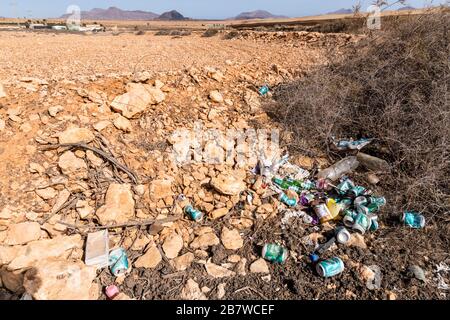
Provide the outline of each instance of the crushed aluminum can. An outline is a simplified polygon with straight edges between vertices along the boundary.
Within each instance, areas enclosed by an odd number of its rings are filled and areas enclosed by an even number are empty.
[[[109,263],[112,274],[117,277],[123,274],[128,270],[129,266],[128,259],[126,251],[122,248],[118,248],[110,252],[109,257]]]
[[[200,221],[203,217],[204,216],[202,212],[193,208],[191,205],[189,205],[184,208],[184,212],[188,215],[189,215],[192,220],[196,221]]]
[[[298,203],[296,199],[292,199],[288,197],[285,193],[281,193],[279,200],[290,207],[295,207],[297,204]]]
[[[339,258],[338,257],[334,257],[334,258],[326,260],[319,262],[316,266],[316,270],[319,275],[326,278],[335,276],[343,272],[345,268],[343,261]]]
[[[371,231],[377,231],[379,228],[378,217],[376,216],[372,216],[374,217],[370,217],[371,223],[369,229]]]
[[[349,242],[351,238],[351,235],[349,231],[344,227],[340,227],[336,229],[336,239],[338,243],[345,244]]]
[[[355,220],[358,214],[358,213],[352,210],[348,209],[347,209],[343,211],[344,215],[343,222],[345,226],[349,227],[353,227],[354,223]]]
[[[339,194],[344,195],[350,191],[351,189],[355,187],[355,184],[347,177],[345,177],[341,179],[341,182],[336,188]]]
[[[348,140],[343,140],[335,141],[333,142],[337,149],[341,151],[348,150],[360,150],[364,147],[371,143],[374,139],[365,138],[361,138],[363,139],[355,140],[352,139]]]
[[[262,96],[266,95],[269,91],[269,87],[266,85],[262,86],[261,89],[260,87],[258,91],[261,96]]]
[[[349,192],[352,196],[357,197],[358,197],[362,196],[367,193],[367,189],[361,186],[354,186]]]
[[[309,216],[311,215],[305,214],[303,217],[303,222],[306,224],[313,224],[314,220],[313,217]]]
[[[271,261],[269,262],[283,263],[285,262],[289,254],[287,249],[279,245],[275,244],[265,244],[263,248],[262,253],[262,257],[266,260]]]
[[[358,232],[362,234],[364,234],[370,227],[371,221],[367,215],[360,212],[354,220],[354,224],[352,228]]]
[[[300,197],[300,202],[302,206],[306,206],[310,204],[315,198],[315,196],[311,193],[302,193]]]
[[[424,228],[425,224],[425,217],[422,215],[416,212],[405,212],[401,217],[401,221],[407,226],[417,229]]]

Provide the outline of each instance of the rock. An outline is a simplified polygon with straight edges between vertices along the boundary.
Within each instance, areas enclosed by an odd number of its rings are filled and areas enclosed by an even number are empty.
[[[425,272],[424,272],[422,268],[417,265],[410,265],[407,270],[410,276],[415,277],[415,278],[424,282],[426,282]]]
[[[217,299],[223,299],[221,298],[225,297],[226,293],[225,286],[226,288],[226,283],[220,283],[217,288]]]
[[[4,130],[6,125],[5,121],[4,120],[0,118],[0,132]]]
[[[7,95],[3,85],[0,83],[0,99],[3,98],[7,97]]]
[[[172,260],[172,264],[174,268],[178,271],[183,271],[189,268],[192,263],[194,260],[194,254],[189,252]]]
[[[149,189],[150,197],[157,200],[166,198],[167,197],[171,197],[173,196],[172,185],[172,181],[170,180],[153,180],[150,185]]]
[[[367,249],[367,246],[364,239],[364,236],[358,233],[352,233],[352,237],[350,239],[347,243],[348,246],[353,246],[358,247],[362,249]]]
[[[251,114],[252,113],[256,113],[261,110],[261,103],[259,97],[257,93],[253,91],[247,90],[244,95],[244,99],[245,103],[249,106]]]
[[[268,266],[265,260],[261,258],[257,260],[250,265],[250,272],[255,273],[270,273]]]
[[[238,275],[245,276],[246,276],[246,266],[247,260],[246,258],[242,258],[237,264],[235,269]]]
[[[220,266],[219,266],[208,261],[205,265],[205,268],[208,274],[209,275],[214,278],[218,278],[229,277],[236,275],[234,274],[236,273],[224,267]]]
[[[89,205],[88,201],[84,200],[78,200],[76,204],[76,210],[78,213],[81,219],[85,219],[89,216],[94,212],[94,208],[93,208]]]
[[[88,129],[84,128],[69,128],[63,132],[58,135],[60,145],[61,144],[82,143],[89,143],[93,141],[95,137],[93,133]]]
[[[138,258],[134,264],[135,268],[154,268],[161,262],[162,258],[162,257],[158,248],[154,245],[148,249],[144,255]]]
[[[191,242],[190,247],[193,249],[198,249],[200,248],[205,249],[211,246],[214,246],[219,244],[220,242],[219,238],[213,233],[206,233],[201,235],[196,238]]]
[[[112,124],[109,120],[102,120],[104,121],[100,121],[93,125],[94,129],[99,132],[103,130]]]
[[[357,160],[364,166],[370,170],[375,171],[389,171],[390,167],[387,161],[361,152],[360,151],[357,155]]]
[[[233,263],[238,263],[241,259],[242,258],[238,255],[232,254],[234,255],[230,255],[227,260],[228,262]]]
[[[58,192],[54,189],[50,187],[43,189],[38,189],[36,190],[36,194],[40,197],[45,200],[49,200],[54,198],[57,196]]]
[[[23,282],[24,276],[23,271],[10,271],[5,268],[1,268],[3,269],[0,269],[0,279],[3,286],[4,287],[14,293],[21,293],[23,290]]]
[[[33,267],[36,262],[42,260],[49,258],[57,258],[66,259],[73,249],[79,249],[83,248],[83,242],[80,235],[75,235],[71,236],[56,237],[52,239],[47,239],[31,242],[24,246],[5,247],[0,246],[0,265],[8,265],[8,270],[15,270]]]
[[[55,213],[66,203],[69,198],[71,194],[67,189],[64,189],[59,192],[59,193],[52,208],[51,213]]]
[[[30,163],[30,170],[29,168],[30,173],[36,173],[41,174],[45,172],[45,168],[41,165],[37,163]]]
[[[125,117],[129,119],[136,118],[142,114],[146,110],[149,105],[155,105],[160,103],[165,100],[165,95],[160,89],[153,87],[149,85],[137,83],[132,83],[127,86],[127,93],[126,93],[115,98],[113,102],[111,103],[111,107],[114,111],[119,112]]]
[[[98,297],[98,287],[93,282],[97,275],[96,268],[86,266],[81,262],[74,262],[63,260],[50,259],[39,261],[29,270],[25,273],[24,280],[24,287],[27,293],[31,294],[35,300],[96,300]]]
[[[61,106],[51,106],[53,107],[49,107],[48,112],[51,117],[56,117],[57,114],[64,110],[65,109]]]
[[[246,185],[241,177],[238,177],[237,174],[232,173],[230,174],[221,174],[215,178],[212,179],[211,182],[212,187],[219,192],[225,195],[239,195],[242,191],[246,190]]]
[[[199,285],[194,280],[190,279],[189,279],[186,284],[184,288],[182,290],[180,296],[182,300],[207,300],[207,298],[203,292],[200,289]]]
[[[126,118],[120,115],[114,119],[113,123],[116,128],[125,132],[131,132],[132,130],[132,125],[130,121]]]
[[[79,179],[86,179],[88,175],[87,170],[87,166],[85,162],[81,158],[76,157],[74,153],[70,151],[67,151],[61,155],[59,159],[58,164],[63,174],[68,175],[66,176],[73,177]]]
[[[397,295],[393,292],[388,292],[387,295],[388,300],[391,300],[392,301],[397,299]]]
[[[226,249],[232,250],[236,250],[242,248],[244,243],[242,238],[239,233],[238,229],[233,229],[231,230],[226,227],[223,227],[221,235],[221,239],[223,244]]]
[[[212,212],[211,211],[210,217],[211,215],[211,219],[218,219],[228,214],[229,210],[225,207],[223,208],[217,209]]]
[[[367,176],[367,181],[371,184],[375,185],[379,183],[380,181],[380,180],[377,175],[376,175],[372,173],[368,173]]]
[[[224,99],[222,95],[219,91],[215,90],[209,93],[209,97],[211,100],[212,101],[217,103],[221,103],[225,100]]]
[[[39,239],[41,235],[41,231],[39,223],[35,222],[24,222],[22,223],[14,224],[10,225],[8,229],[6,238],[4,242],[7,245],[22,245]]]
[[[183,247],[184,243],[183,244],[183,239],[180,235],[175,232],[174,232],[166,238],[162,247],[167,258],[171,259],[176,258]]]
[[[220,113],[221,112],[216,109],[212,109],[208,114],[208,120],[212,121],[218,118],[220,114]]]
[[[116,224],[126,223],[135,216],[135,204],[132,193],[131,189],[131,185],[127,184],[120,184],[114,183],[110,185],[106,194],[105,205],[97,210],[96,215],[98,218],[101,225]]]

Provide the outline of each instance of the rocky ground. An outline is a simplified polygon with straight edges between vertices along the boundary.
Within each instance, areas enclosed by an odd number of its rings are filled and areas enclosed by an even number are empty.
[[[445,264],[437,269],[437,262],[448,256],[448,248],[437,249],[426,244],[412,253],[408,240],[432,234],[433,230],[411,230],[380,220],[380,231],[364,236],[355,235],[351,244],[330,247],[328,256],[341,256],[346,266],[345,272],[333,278],[323,279],[316,274],[307,256],[334,229],[334,224],[310,225],[295,217],[282,224],[286,208],[270,190],[259,175],[252,173],[258,159],[246,155],[251,143],[249,138],[235,145],[234,151],[225,158],[228,142],[222,138],[199,143],[196,150],[208,159],[181,165],[174,153],[182,142],[178,130],[193,130],[200,125],[203,131],[225,133],[230,130],[272,129],[277,127],[260,106],[270,97],[260,97],[256,90],[266,83],[271,87],[304,75],[315,66],[326,63],[324,51],[344,46],[358,38],[345,34],[289,33],[244,33],[229,41],[219,37],[203,38],[198,34],[182,37],[124,34],[73,35],[21,32],[1,32],[0,37],[0,249],[0,299],[19,299],[25,292],[35,299],[106,299],[104,287],[116,283],[124,299],[381,299],[444,298],[448,272]],[[125,275],[114,277],[108,268],[96,268],[84,264],[87,234],[103,228],[109,228],[109,248],[125,248],[130,268]],[[285,264],[272,264],[261,259],[261,248],[267,242],[276,242],[288,248],[291,254]],[[308,170],[330,166],[326,159],[294,156],[289,161]],[[380,289],[371,290],[366,286],[372,272],[367,266],[381,265],[384,277]],[[201,222],[192,221],[182,210],[189,203],[206,215]],[[426,282],[409,276],[405,270],[411,264],[420,265],[425,271]],[[393,262],[385,258],[405,254],[416,261],[399,258]],[[395,239],[380,236],[388,231],[395,234]]]

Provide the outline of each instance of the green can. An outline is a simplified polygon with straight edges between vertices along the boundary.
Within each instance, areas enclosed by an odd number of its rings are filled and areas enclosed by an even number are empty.
[[[355,186],[353,182],[349,179],[347,178],[343,180],[342,181],[337,187],[337,190],[339,194],[344,195],[351,190]]]
[[[275,244],[265,244],[263,248],[262,253],[262,257],[266,260],[271,261],[269,262],[283,263],[285,262],[289,254],[288,250],[285,248],[279,245]]]
[[[343,261],[339,257],[335,257],[330,259],[319,262],[316,266],[316,270],[319,275],[326,278],[335,276],[343,272],[345,268]]]
[[[368,230],[369,230],[371,223],[371,221],[367,215],[363,213],[359,213],[355,219],[354,218],[354,222],[353,229],[359,232],[359,233],[363,234]]]
[[[350,190],[350,194],[354,196],[354,197],[358,197],[364,195],[366,193],[367,189],[361,186],[355,186]]]

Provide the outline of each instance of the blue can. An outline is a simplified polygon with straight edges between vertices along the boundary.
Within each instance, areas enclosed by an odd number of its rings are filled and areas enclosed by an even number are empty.
[[[343,261],[339,258],[338,257],[334,257],[334,258],[326,260],[319,262],[316,266],[316,270],[320,276],[325,277],[325,278],[332,277],[339,274],[343,272],[345,268]]]
[[[258,91],[261,96],[262,96],[266,95],[269,91],[269,87],[266,85],[265,85],[261,87]]]
[[[422,215],[416,212],[406,212],[402,214],[401,220],[402,222],[409,227],[417,229],[424,228],[425,224],[425,217]]]
[[[117,277],[123,274],[127,271],[129,267],[127,254],[124,248],[119,248],[110,252],[109,257],[109,264],[112,274]]]
[[[184,212],[190,216],[194,221],[200,221],[203,217],[203,213],[200,211],[193,208],[193,207],[189,205],[184,208]]]

